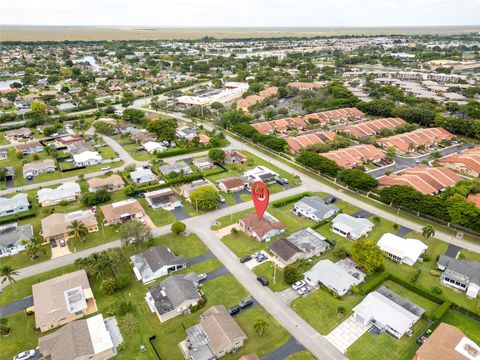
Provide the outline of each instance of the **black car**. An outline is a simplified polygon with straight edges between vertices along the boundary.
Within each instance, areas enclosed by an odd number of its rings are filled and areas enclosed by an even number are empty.
[[[240,262],[243,263],[244,263],[251,260],[253,258],[249,255],[242,257],[241,259],[240,257]]]
[[[324,201],[325,204],[329,204],[334,203],[337,199],[335,197],[331,196],[327,198]]]
[[[241,301],[240,301],[239,305],[242,309],[243,308],[247,307],[253,304],[254,300],[254,298],[250,296],[246,298]]]
[[[52,248],[57,247],[57,243],[56,240],[52,240],[54,239],[50,240],[50,244]]]
[[[269,282],[268,279],[263,276],[259,276],[257,277],[257,281],[258,281],[264,286],[268,286]]]
[[[241,310],[240,306],[236,305],[228,309],[229,314],[233,316],[233,315],[238,314]]]

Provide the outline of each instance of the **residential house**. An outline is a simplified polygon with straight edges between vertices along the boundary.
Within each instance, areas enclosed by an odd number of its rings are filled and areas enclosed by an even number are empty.
[[[375,291],[370,293],[364,298],[362,302],[353,308],[353,317],[364,326],[371,325],[393,336],[394,338],[399,339],[405,334],[411,333],[413,325],[420,319],[425,310],[409,300],[402,297],[382,285],[380,288]]]
[[[312,145],[321,144],[327,144],[335,139],[336,133],[329,131],[315,131],[311,132],[302,134],[295,136],[290,136],[285,139],[292,153],[296,154]]]
[[[394,130],[406,124],[404,120],[400,118],[381,118],[350,125],[338,127],[334,130],[337,132],[347,133],[357,138],[361,138],[375,135],[379,133],[384,129]]]
[[[322,153],[322,156],[335,162],[338,166],[351,169],[362,165],[368,162],[374,163],[378,163],[382,161],[386,158],[386,154],[381,151],[374,146],[370,144],[362,144],[344,148],[331,151],[326,153]]]
[[[55,161],[52,159],[47,159],[43,160],[35,161],[34,162],[23,164],[23,177],[27,179],[32,179],[32,178],[41,174],[54,172],[56,169]]]
[[[66,148],[67,146],[77,142],[84,142],[84,140],[82,136],[78,135],[68,135],[58,138],[56,138],[53,143],[56,148],[59,149]]]
[[[467,201],[472,202],[479,208],[480,208],[480,193],[476,193],[478,194],[469,194],[467,197]]]
[[[261,181],[267,184],[271,184],[275,183],[279,175],[275,172],[266,167],[262,166],[258,166],[250,170],[244,172],[243,177],[247,183],[252,183],[257,181]]]
[[[273,255],[285,266],[293,263],[299,259],[307,259],[321,255],[332,246],[327,242],[325,238],[310,228],[306,228],[296,232],[285,238],[281,238],[273,242],[268,246]]]
[[[192,162],[194,166],[195,166],[200,170],[202,171],[211,169],[215,167],[214,161],[210,158],[208,157],[204,157],[202,158],[194,159]]]
[[[366,236],[373,228],[374,224],[367,219],[363,218],[359,218],[353,217],[347,214],[338,214],[332,221],[332,231],[337,234],[351,240],[357,240],[363,236]]]
[[[455,136],[443,128],[438,127],[436,128],[422,128],[406,133],[396,135],[378,140],[377,143],[385,148],[391,147],[395,148],[397,152],[403,153],[407,153],[416,151],[418,147],[423,146],[427,148],[432,146],[437,145],[443,141],[454,139]]]
[[[199,323],[185,330],[188,338],[178,345],[187,359],[197,360],[218,359],[227,354],[236,352],[244,343],[247,337],[241,328],[223,305],[214,305],[205,311],[201,316]]]
[[[438,160],[440,164],[458,172],[471,176],[476,177],[480,177],[480,145],[472,148],[464,150],[458,154],[452,154],[442,158]]]
[[[86,180],[89,187],[89,192],[95,192],[101,189],[105,189],[110,192],[116,191],[123,188],[125,184],[121,176],[116,174],[113,174],[108,177],[104,178],[93,178]]]
[[[97,311],[96,302],[89,283],[86,271],[82,269],[69,273],[32,285],[33,307],[35,315],[35,326],[42,332],[48,331],[56,327],[66,324],[75,320],[94,313]]]
[[[55,189],[47,188],[43,188],[38,191],[37,194],[38,201],[43,207],[55,205],[64,202],[78,201],[81,196],[81,189],[79,184],[72,182],[64,183]]]
[[[142,144],[142,145],[145,150],[149,153],[151,154],[155,154],[157,152],[162,152],[166,150],[166,148],[163,144],[153,141],[148,141]]]
[[[157,181],[157,177],[149,168],[145,168],[141,167],[143,168],[136,168],[136,170],[129,173],[130,177],[132,181],[138,184],[143,184]]]
[[[442,191],[448,187],[453,186],[458,182],[462,180],[462,178],[449,168],[443,167],[416,166],[402,171],[396,174],[392,174],[383,177],[378,180],[380,186],[392,186],[394,185],[409,186],[422,193],[428,195],[432,195]]]
[[[443,285],[451,287],[465,292],[468,297],[476,299],[480,291],[480,262],[465,260],[460,260],[444,255],[439,258],[437,264],[437,268],[444,272],[440,277],[440,281]]]
[[[90,210],[80,210],[69,213],[54,213],[42,219],[41,220],[42,235],[44,242],[56,241],[62,239],[66,240],[73,236],[69,227],[73,221],[77,221],[85,226],[89,233],[98,231],[98,223],[94,212]]]
[[[239,225],[242,231],[243,231],[254,240],[259,242],[264,241],[270,241],[272,237],[276,236],[284,232],[286,228],[286,226],[274,217],[267,212],[265,212],[262,218],[263,219],[259,219],[256,213],[251,213],[246,215],[239,220]]]
[[[217,191],[217,189],[214,184],[206,180],[202,179],[200,179],[183,185],[179,187],[180,194],[185,197],[186,201],[190,201],[190,195],[196,190],[202,187],[206,186],[211,188]]]
[[[299,90],[317,90],[322,88],[323,86],[322,84],[315,82],[290,82],[292,83],[288,83],[287,86],[295,88]]]
[[[321,198],[317,196],[305,196],[298,202],[294,204],[293,213],[307,218],[313,221],[318,222],[329,218],[333,216],[341,210],[337,206],[330,204],[325,204],[325,201]]]
[[[26,243],[30,242],[33,236],[33,228],[31,224],[18,225],[18,223],[11,223],[0,226],[0,257],[14,255],[24,250]]]
[[[16,141],[20,139],[27,139],[32,137],[32,132],[29,128],[23,127],[18,129],[10,130],[4,132],[4,136],[7,140],[11,142]]]
[[[138,281],[141,281],[146,284],[159,278],[187,267],[187,263],[184,257],[180,255],[175,255],[169,248],[161,246],[153,246],[139,254],[131,256],[131,260],[133,264],[133,270]]]
[[[23,143],[19,143],[15,145],[16,150],[20,152],[24,155],[29,155],[42,152],[44,149],[43,145],[38,141],[35,140]]]
[[[168,175],[172,173],[176,173],[178,174],[182,173],[185,175],[189,175],[193,173],[192,169],[183,161],[179,161],[172,164],[168,164],[160,166],[159,168],[160,172],[164,175]]]
[[[217,180],[216,183],[220,190],[229,193],[236,192],[244,190],[245,185],[243,180],[241,178],[237,177],[232,177],[228,178],[225,178]]]
[[[85,151],[81,153],[73,155],[73,160],[76,166],[79,167],[93,166],[94,165],[101,164],[103,161],[102,156],[96,151]]]
[[[224,164],[243,164],[248,160],[246,156],[245,156],[239,152],[234,150],[230,151],[226,151],[225,153]]]
[[[165,188],[151,192],[145,193],[145,199],[150,206],[154,209],[161,208],[165,210],[174,210],[175,208],[182,207],[181,201],[179,199],[177,195],[173,190],[169,188]]]
[[[132,219],[136,220],[143,221],[144,216],[146,215],[144,210],[140,203],[135,199],[129,199],[101,206],[101,210],[104,216],[105,225],[121,224],[126,221]]]
[[[177,137],[180,138],[188,138],[186,137],[192,138],[196,136],[197,136],[198,133],[196,128],[192,128],[184,127],[186,128],[177,129],[176,134]]]
[[[87,319],[73,321],[52,333],[39,338],[38,343],[38,349],[41,355],[41,359],[50,360],[78,360],[82,359],[103,360],[109,359],[113,357],[117,354],[116,346],[123,341],[120,331],[116,321],[115,317],[104,319],[102,314],[98,314]]]
[[[335,292],[340,296],[344,295],[354,286],[356,286],[363,282],[366,276],[363,272],[361,272],[353,262],[347,258],[334,263],[329,260],[321,260],[314,265],[311,269],[304,273],[305,281],[309,283],[312,286],[316,286],[320,284]]]
[[[0,197],[0,217],[8,216],[29,210],[30,205],[27,194],[20,193],[8,198]]]
[[[264,100],[265,99],[275,95],[278,93],[278,87],[273,86],[265,89],[259,92],[259,95],[250,95],[245,98],[237,100],[236,104],[236,108],[241,110],[245,112],[249,112],[249,108],[254,105]]]
[[[480,358],[480,347],[463,333],[461,330],[454,326],[444,323],[440,323],[436,329],[426,338],[421,346],[416,352],[412,360],[474,360]]]
[[[202,296],[198,290],[198,275],[192,272],[184,275],[172,275],[159,283],[148,288],[147,294],[145,298],[151,311],[156,314],[162,323],[188,311],[190,306],[195,306],[202,300]]]
[[[412,266],[418,261],[425,252],[428,246],[419,240],[406,238],[406,239],[390,233],[384,233],[377,243],[378,247],[387,254],[388,257],[394,261]]]

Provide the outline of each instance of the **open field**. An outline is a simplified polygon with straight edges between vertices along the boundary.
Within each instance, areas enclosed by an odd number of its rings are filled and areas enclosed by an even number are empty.
[[[126,27],[50,26],[9,26],[5,25],[0,28],[3,41],[26,41],[99,40],[158,40],[181,39],[198,39],[208,36],[216,38],[270,38],[293,37],[333,36],[348,35],[375,35],[398,34],[433,34],[478,32],[480,28],[476,26],[415,27],[350,27],[296,27],[288,28],[261,27],[255,28],[251,27],[205,28],[207,27],[188,28],[164,27],[166,28],[146,27],[140,28]]]

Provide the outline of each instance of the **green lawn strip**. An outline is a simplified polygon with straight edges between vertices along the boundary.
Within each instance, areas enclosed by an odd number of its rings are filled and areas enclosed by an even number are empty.
[[[315,360],[315,358],[311,353],[306,350],[302,351],[300,351],[293,354],[287,357],[285,360]]]
[[[348,349],[346,354],[349,359],[354,360],[388,359],[391,360],[411,360],[419,346],[416,344],[416,340],[424,331],[429,326],[426,320],[420,319],[412,328],[414,334],[410,337],[404,335],[401,339],[397,340],[388,334],[383,333],[376,337],[373,336],[368,332],[363,335]]]
[[[236,234],[230,234],[222,238],[222,241],[239,257],[250,255],[257,251],[264,250],[266,251],[268,248],[268,244],[264,242],[257,242],[249,237],[243,232],[240,231]]]
[[[49,260],[51,257],[51,248],[49,244],[44,244],[40,253],[38,257],[33,260],[30,257],[25,251],[23,251],[15,255],[6,257],[0,257],[0,267],[7,265],[11,266],[14,269],[18,269],[38,263]]]
[[[439,305],[427,299],[426,298],[411,291],[401,285],[394,282],[390,280],[388,280],[382,284],[397,294],[413,302],[417,305],[423,308],[425,312],[432,313]]]
[[[324,289],[319,289],[306,296],[295,299],[291,304],[292,309],[296,312],[321,334],[326,335],[332,331],[337,326],[352,314],[352,308],[362,301],[362,297],[359,295],[347,295],[341,298],[335,298]],[[337,311],[339,307],[345,308],[345,313],[341,316],[337,315]]]
[[[38,346],[38,338],[48,333],[41,333],[35,329],[35,319],[33,314],[28,317],[23,311],[18,313],[7,316],[8,324],[11,328],[11,331],[9,335],[0,337],[0,360],[10,360],[17,354],[25,350],[34,349]]]
[[[480,254],[464,249],[463,248],[460,252],[460,258],[465,259],[463,260],[468,260],[480,262]]]
[[[273,291],[278,292],[286,289],[290,286],[284,282],[283,275],[283,270],[277,266],[275,270],[274,262],[269,261],[254,267],[253,271],[257,276],[262,275],[268,279],[269,283],[269,288]],[[274,273],[275,275],[275,282],[274,279]]]
[[[56,172],[42,174],[34,178],[34,183],[40,183],[55,180],[62,178],[67,178],[84,174],[101,171],[101,168],[108,166],[112,169],[119,167],[123,165],[123,161],[116,161],[116,162],[105,164],[100,164],[86,167],[86,168],[65,172],[55,171]]]
[[[450,309],[441,320],[441,321],[457,327],[464,332],[465,335],[478,344],[480,344],[480,321],[471,318],[455,310]]]
[[[95,149],[97,150],[102,157],[102,159],[113,159],[118,157],[118,155],[114,150],[114,149],[109,146],[103,146],[101,147]]]
[[[144,209],[147,214],[151,219],[156,226],[160,227],[165,225],[170,224],[176,221],[176,219],[172,212],[167,210],[161,209],[153,209],[144,198],[139,198],[138,200]]]
[[[152,160],[156,157],[144,150],[142,150],[138,151],[137,148],[141,145],[139,145],[135,143],[134,144],[122,145],[122,146],[135,160],[140,161],[148,161]],[[118,142],[120,143],[123,141],[121,140]]]

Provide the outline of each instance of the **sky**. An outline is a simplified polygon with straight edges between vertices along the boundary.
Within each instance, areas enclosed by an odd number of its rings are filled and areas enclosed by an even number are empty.
[[[226,0],[0,0],[0,25],[96,25],[162,27],[297,27],[301,26],[320,27],[330,27],[334,26],[349,27],[412,26],[480,25],[480,0],[242,0],[238,1]]]

